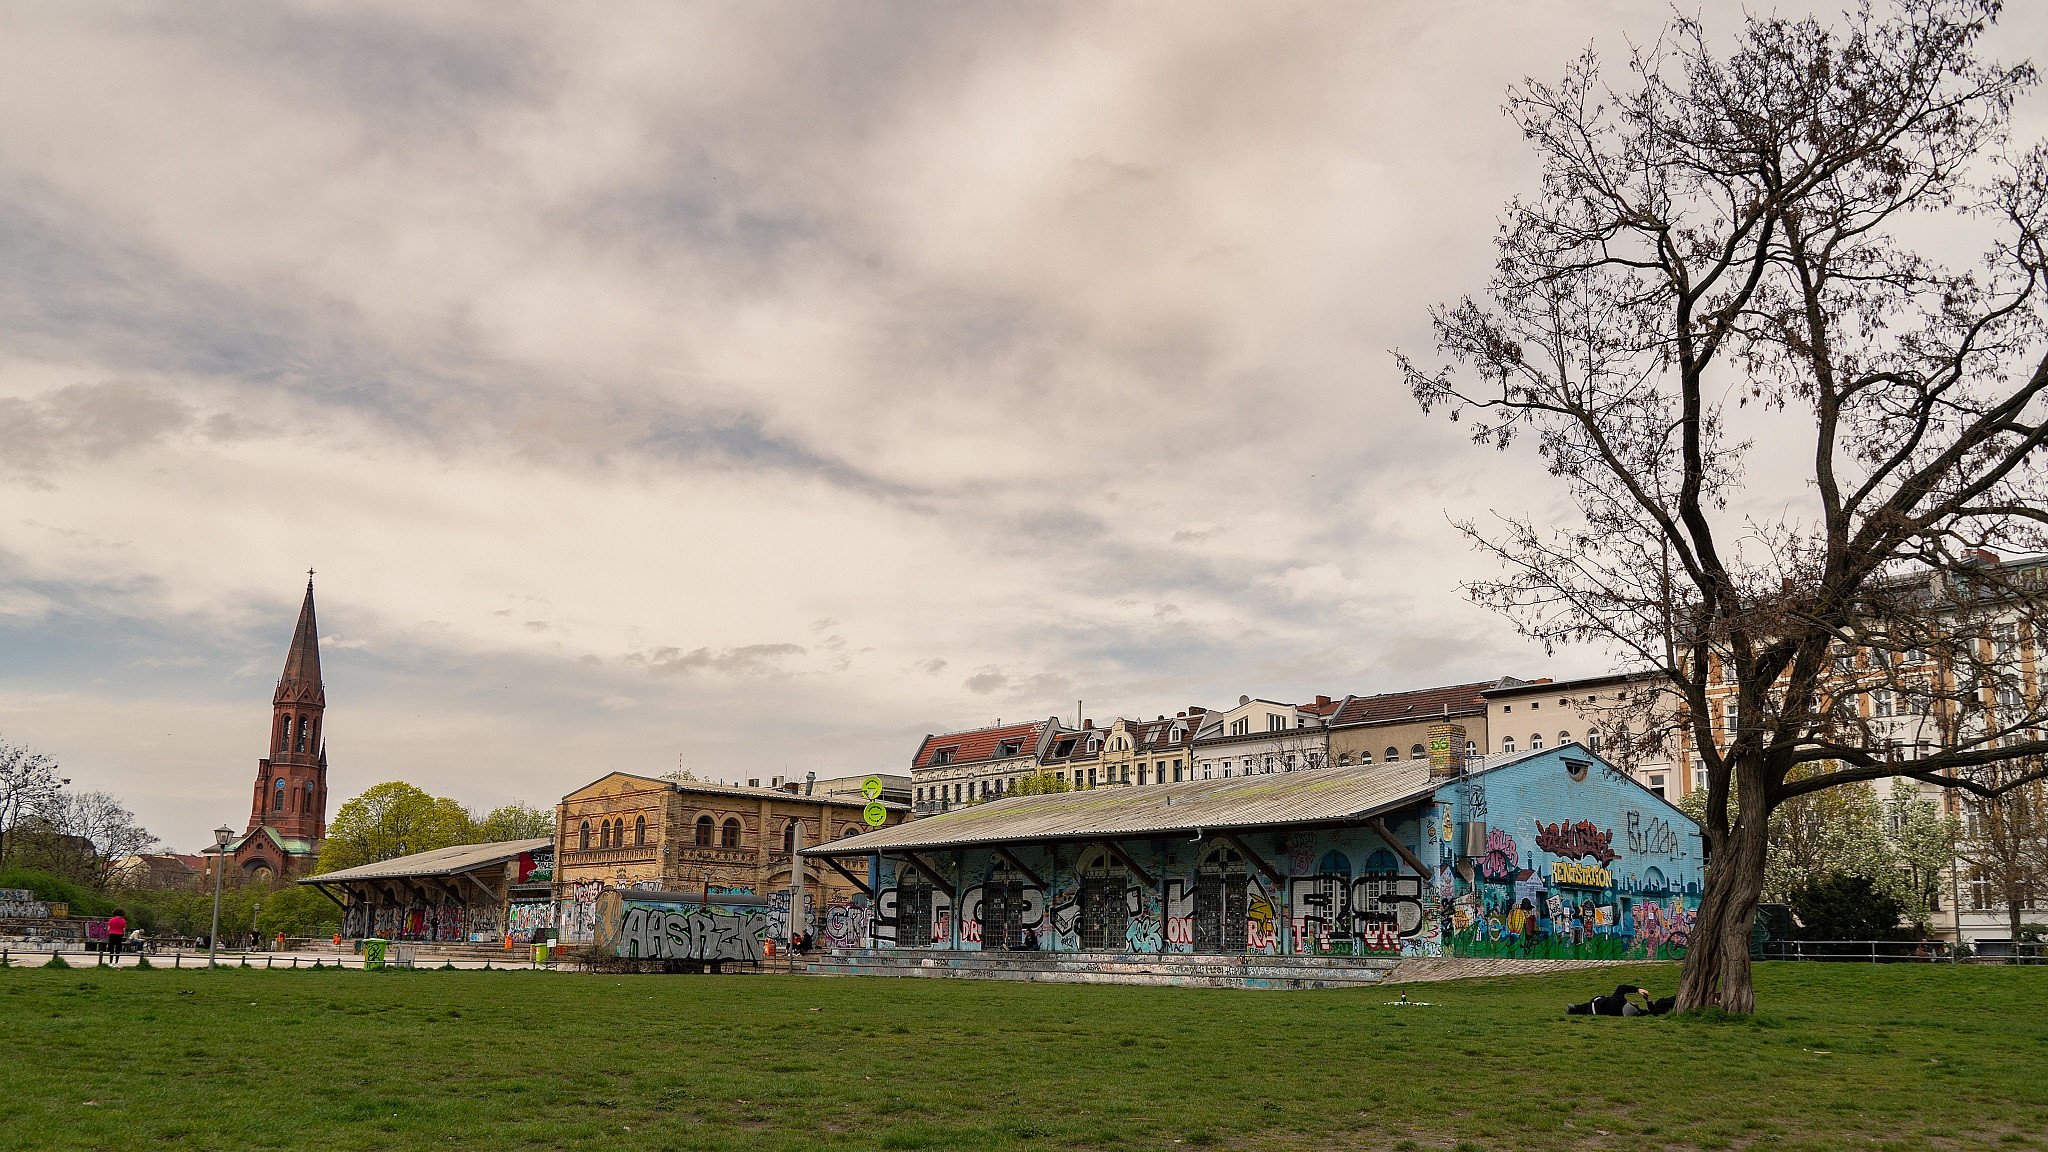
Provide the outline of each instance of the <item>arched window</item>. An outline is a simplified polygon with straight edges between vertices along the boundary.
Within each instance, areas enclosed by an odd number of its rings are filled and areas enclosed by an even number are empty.
[[[1352,757],[1350,753],[1340,753],[1337,760],[1338,766],[1350,766]]]
[[[285,807],[285,795],[286,783],[283,777],[277,777],[274,782],[274,790],[273,811],[281,813]]]
[[[579,850],[589,850],[591,846],[591,830],[590,823],[586,820],[581,823],[579,839]]]
[[[277,748],[280,753],[290,752],[292,729],[292,717],[288,714],[280,717],[280,730],[277,741]]]
[[[1513,737],[1509,736],[1503,736],[1501,744],[1501,751],[1505,754],[1511,754],[1516,752],[1516,746]]]
[[[1587,746],[1589,750],[1597,754],[1601,749],[1601,736],[1598,730],[1594,730],[1588,734]]]
[[[599,845],[600,849],[609,849],[611,845],[611,825],[608,820],[600,822],[600,832]]]
[[[1426,751],[1424,745],[1420,743],[1412,744],[1409,754],[1410,759],[1424,759],[1426,756]]]
[[[309,780],[304,786],[303,793],[302,811],[309,814],[315,811],[315,785]]]
[[[1468,760],[1475,758],[1479,755],[1478,748],[1476,742],[1468,740],[1465,746],[1465,755]]]
[[[1542,750],[1544,746],[1543,739],[1540,733],[1533,733],[1530,739],[1529,748],[1532,751]]]
[[[307,718],[302,715],[298,719],[298,724],[295,751],[299,753],[307,752],[308,724]]]
[[[1389,763],[1397,762],[1401,759],[1398,747],[1390,746],[1385,751],[1385,761]]]
[[[726,848],[737,848],[741,847],[742,826],[740,820],[736,818],[728,818],[724,823],[721,830],[720,846]]]
[[[1374,764],[1373,757],[1369,751],[1361,751],[1358,758],[1358,762],[1361,766]]]
[[[799,821],[791,820],[784,825],[783,836],[783,851],[787,853],[794,853],[796,837]]]
[[[613,847],[623,848],[626,844],[625,836],[626,826],[622,817],[613,822]]]
[[[1563,746],[1571,743],[1572,739],[1571,734],[1567,731],[1560,731],[1558,735],[1558,745]]]
[[[635,847],[644,847],[646,843],[647,824],[644,816],[636,817],[635,828]]]
[[[715,837],[715,822],[710,815],[706,814],[698,818],[695,825],[695,842],[697,846],[708,847],[713,846]]]
[[[860,834],[861,829],[857,825],[848,824],[842,830],[840,837],[842,839],[849,838]]]

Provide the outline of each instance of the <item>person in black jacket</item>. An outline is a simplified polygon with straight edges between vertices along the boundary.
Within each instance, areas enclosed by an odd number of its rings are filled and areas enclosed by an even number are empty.
[[[1618,984],[1612,994],[1596,996],[1587,1002],[1567,1006],[1565,1014],[1572,1015],[1626,1016],[1648,1014],[1649,993],[1647,989],[1625,984]],[[1642,996],[1645,1004],[1640,1007],[1628,998],[1633,994]]]

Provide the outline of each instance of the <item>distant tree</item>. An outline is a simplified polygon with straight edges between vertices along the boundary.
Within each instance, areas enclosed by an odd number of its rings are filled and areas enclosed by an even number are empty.
[[[2048,893],[2048,801],[2039,781],[1989,797],[1973,796],[1965,800],[1966,823],[1964,836],[1958,843],[1958,854],[1967,865],[1971,881],[1984,884],[1997,905],[2006,911],[2011,940],[2020,940],[2023,928],[2023,914]]]
[[[158,839],[137,823],[133,813],[107,792],[61,792],[48,805],[52,823],[59,834],[85,850],[80,865],[84,879],[95,888],[106,889],[116,868],[123,859],[157,847]]]
[[[1538,189],[1507,204],[1485,293],[1433,311],[1442,367],[1398,359],[1417,402],[1470,421],[1475,441],[1502,449],[1529,440],[1568,494],[1574,514],[1459,526],[1504,572],[1469,591],[1545,646],[1594,641],[1664,680],[1707,783],[1702,833],[1710,862],[1680,981],[1678,1008],[1753,1012],[1750,926],[1765,881],[1771,817],[1787,801],[1841,785],[1901,776],[1988,795],[2017,784],[1974,777],[1984,764],[2048,752],[2037,694],[1991,717],[1978,700],[1984,672],[2017,689],[2011,670],[1969,664],[1988,611],[2037,615],[2048,609],[2048,590],[2006,578],[1984,552],[2048,549],[2048,364],[2040,339],[2048,295],[2048,152],[2011,140],[2012,103],[2037,80],[2033,68],[1986,59],[1982,40],[2000,11],[1996,0],[1873,0],[1834,20],[1784,18],[1756,8],[1726,37],[1683,15],[1628,56],[1626,83],[1611,84],[1590,49],[1555,83],[1528,81],[1509,94],[1508,111],[1542,165]],[[1975,718],[1948,742],[1908,757],[1858,714],[1855,693],[1835,691],[1843,657],[1895,695]],[[1983,243],[1967,265],[1940,262],[1920,244]],[[1948,680],[1926,676],[1929,663],[1966,672]],[[1730,712],[1709,687],[1731,686]],[[1840,768],[1795,776],[1821,761]]]
[[[59,791],[65,782],[59,775],[58,763],[47,755],[0,739],[0,865],[4,865],[9,854],[8,836],[20,820],[41,811]]]
[[[1909,935],[1900,928],[1904,910],[1902,904],[1867,877],[1836,874],[1813,879],[1792,894],[1791,906],[1800,923],[1800,935],[1802,939],[1874,941],[1903,939]]]
[[[1037,795],[1063,793],[1073,790],[1073,785],[1063,774],[1050,771],[1038,771],[1019,778],[1014,786],[1005,795]]]
[[[514,802],[496,808],[476,822],[475,834],[479,841],[489,842],[554,837],[555,817],[552,809],[543,811],[521,802]]]
[[[332,871],[474,841],[477,833],[472,816],[457,802],[448,798],[437,798],[408,783],[392,781],[374,785],[342,804],[330,825],[320,858],[319,871]]]

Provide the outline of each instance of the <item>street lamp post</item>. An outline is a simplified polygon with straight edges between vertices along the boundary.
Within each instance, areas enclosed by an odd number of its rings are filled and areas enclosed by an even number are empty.
[[[214,967],[218,943],[222,881],[227,846],[233,835],[232,829],[224,825],[214,831],[216,843],[215,868],[216,879],[212,915],[212,929],[209,939],[208,968]]]

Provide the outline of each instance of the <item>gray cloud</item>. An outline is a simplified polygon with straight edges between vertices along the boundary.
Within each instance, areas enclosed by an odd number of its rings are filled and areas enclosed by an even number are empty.
[[[805,652],[803,647],[785,643],[747,645],[730,649],[714,650],[703,646],[686,652],[676,647],[661,647],[629,654],[624,658],[629,662],[646,666],[653,673],[668,675],[708,674],[721,677],[758,678],[788,674],[782,661]]]
[[[0,397],[0,468],[22,479],[41,479],[53,468],[76,461],[96,461],[155,442],[165,436],[185,429],[192,421],[191,409],[181,402],[134,384],[112,382],[64,387],[27,399]]]

